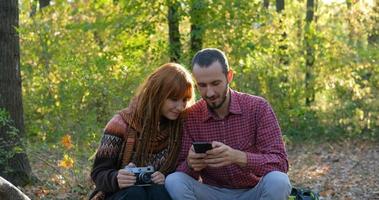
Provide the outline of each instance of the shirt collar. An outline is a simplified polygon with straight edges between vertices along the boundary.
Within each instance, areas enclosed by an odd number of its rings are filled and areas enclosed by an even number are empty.
[[[231,89],[230,90],[229,88],[231,97],[230,99],[229,110],[229,114],[242,114],[242,113],[238,98],[238,93]],[[202,98],[201,102],[203,109],[202,116],[203,122],[204,122],[211,118],[217,119],[217,116],[209,109],[205,100],[203,99]]]

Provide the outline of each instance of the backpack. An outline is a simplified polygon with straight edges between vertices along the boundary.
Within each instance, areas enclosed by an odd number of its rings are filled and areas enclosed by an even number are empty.
[[[319,200],[319,195],[315,192],[309,189],[297,188],[293,187],[291,191],[290,195],[288,199],[291,200]]]

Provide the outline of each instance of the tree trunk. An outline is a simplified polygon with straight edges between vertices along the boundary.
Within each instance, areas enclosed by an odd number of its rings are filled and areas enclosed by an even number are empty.
[[[30,179],[31,169],[26,155],[22,149],[22,139],[24,135],[24,126],[22,101],[21,84],[20,69],[19,38],[16,29],[18,26],[18,1],[10,0],[0,1],[0,83],[0,109],[4,110],[9,114],[11,121],[11,125],[14,126],[15,130],[10,130],[10,126],[1,125],[0,134],[0,154],[5,153],[10,156],[9,159],[3,157],[0,161],[0,176],[2,176],[16,185],[24,185],[28,183]],[[10,135],[11,132],[18,135]]]
[[[37,10],[37,4],[39,4],[39,9],[41,9],[50,5],[50,0],[33,0],[31,4],[31,11],[29,16],[32,17],[36,14]]]
[[[371,15],[371,19],[373,23],[373,26],[369,34],[368,39],[368,43],[371,44],[379,44],[379,0],[376,0],[374,3],[373,10]]]
[[[36,14],[37,10],[37,1],[35,0],[36,1],[32,1],[31,4],[31,11],[29,15],[31,17],[32,17]]]
[[[308,106],[313,102],[315,98],[314,83],[314,79],[313,68],[315,57],[314,47],[312,43],[313,37],[313,32],[311,31],[312,27],[311,28],[314,17],[314,0],[307,0],[306,11],[306,15],[305,36],[304,40],[305,44],[305,49],[306,53],[305,58],[306,63],[305,82],[305,105]]]
[[[179,20],[179,14],[178,12],[179,4],[178,2],[168,1],[168,17],[169,37],[169,47],[170,61],[174,62],[178,62],[181,56],[181,45],[180,41]]]
[[[287,36],[287,34],[283,27],[283,21],[284,15],[282,11],[284,10],[285,4],[284,0],[276,0],[276,10],[280,15],[279,28],[280,26],[280,35],[278,53],[280,66],[279,67],[281,71],[280,80],[283,84],[282,93],[283,91],[284,96],[287,94],[289,89],[288,80],[289,66],[288,68],[290,57],[289,59],[288,50],[288,46],[286,42]]]
[[[190,42],[190,63],[195,53],[202,49],[203,41],[203,36],[205,29],[203,22],[204,22],[204,15],[206,11],[206,2],[202,0],[192,0],[191,3],[190,15],[191,19]]]
[[[348,13],[346,21],[347,21],[348,35],[349,43],[350,45],[354,45],[356,44],[354,26],[354,17],[355,19],[354,13],[354,9],[353,11],[352,7],[355,3],[355,1],[351,0],[346,0],[347,11]]]
[[[310,24],[311,23],[312,23],[314,16],[314,0],[307,0],[306,11],[306,22]]]
[[[263,0],[263,7],[266,9],[268,9],[270,4],[270,1],[268,0]]]
[[[288,47],[285,43],[285,41],[287,37],[287,35],[285,31],[282,31],[279,42],[280,42],[279,49],[280,63],[282,67],[285,66],[287,66],[289,63],[289,58],[287,54],[287,51]],[[276,11],[280,14],[284,10],[285,4],[284,0],[276,0]],[[283,28],[283,15],[279,16],[281,17],[279,22],[280,24],[280,30],[284,29]]]
[[[276,11],[278,12],[282,12],[280,11],[284,10],[285,4],[284,0],[276,0]]]
[[[1,177],[0,178],[0,199],[3,200],[30,200],[30,198],[28,197],[23,193],[16,187],[5,179]]]
[[[39,9],[44,9],[42,8],[46,7],[50,5],[50,0],[39,0]]]

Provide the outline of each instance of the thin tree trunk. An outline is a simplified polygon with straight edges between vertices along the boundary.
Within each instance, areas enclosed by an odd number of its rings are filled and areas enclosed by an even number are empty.
[[[285,7],[285,1],[283,0],[276,0],[276,11],[279,12],[283,11]]]
[[[268,0],[263,0],[263,7],[266,9],[268,9],[270,4],[270,1]]]
[[[50,5],[50,0],[33,0],[31,4],[31,11],[29,15],[31,17],[33,17],[37,12],[37,3],[39,6],[40,11],[41,9]]]
[[[203,18],[205,11],[206,13],[206,9],[205,1],[201,0],[192,0],[191,3],[190,17],[191,17],[190,43],[190,62],[191,62],[193,55],[198,51],[202,49],[203,41],[203,36],[205,29],[203,22],[205,20],[207,20]]]
[[[307,0],[306,11],[306,21],[307,23],[311,23],[313,21],[314,15],[314,0]]]
[[[353,15],[352,5],[353,7],[354,3],[356,3],[351,0],[346,0],[347,11],[348,13],[346,21],[347,21],[348,34],[349,44],[354,45],[355,45],[356,41],[355,43],[356,40],[354,39],[355,37],[353,21],[354,20]]]
[[[287,37],[287,35],[285,31],[282,31],[279,42],[280,42],[279,51],[280,57],[280,61],[281,65],[288,65],[289,63],[289,58],[286,52],[288,48],[289,47],[285,44],[284,44]],[[284,11],[285,4],[284,0],[276,0],[276,10],[278,13],[282,13],[283,9]],[[279,23],[280,23],[280,30],[284,29],[283,26],[283,20],[284,16],[281,16]]]
[[[179,20],[179,15],[178,11],[179,7],[179,3],[177,2],[168,1],[168,17],[169,37],[169,47],[170,61],[174,62],[178,62],[181,56],[181,45],[180,41]]]
[[[280,15],[280,19],[279,24],[280,30],[279,49],[278,49],[280,68],[281,72],[280,79],[282,83],[286,83],[283,85],[288,86],[288,75],[289,71],[288,69],[289,61],[289,57],[287,52],[288,48],[288,46],[286,42],[287,36],[287,34],[283,26],[284,13],[282,12],[285,8],[285,4],[284,0],[276,0],[276,10]],[[288,88],[283,88],[282,92],[283,90],[284,95],[286,95],[289,88],[287,87]]]
[[[314,83],[313,64],[314,66],[315,56],[314,47],[312,43],[313,38],[313,34],[311,30],[312,23],[314,18],[314,0],[307,0],[306,11],[306,16],[305,35],[305,39],[304,37],[306,55],[305,56],[306,63],[305,82],[305,97],[306,97],[305,101],[305,105],[308,106],[313,102],[315,98]]]
[[[0,26],[0,102],[0,108],[8,112],[13,123],[11,124],[19,131],[11,130],[7,126],[1,125],[0,134],[0,153],[6,151],[11,158],[6,161],[3,160],[0,164],[0,175],[7,179],[15,185],[24,185],[28,183],[30,179],[31,169],[26,155],[22,149],[22,139],[24,136],[24,126],[22,100],[21,86],[19,37],[16,29],[18,26],[18,1],[10,0],[0,1],[0,11],[1,15]],[[14,152],[15,147],[19,147],[22,151]],[[10,132],[17,135],[10,135]]]
[[[368,39],[368,43],[371,44],[379,44],[379,0],[377,0],[373,3],[375,3],[373,7],[373,11],[371,16],[372,22],[373,20],[373,25],[372,29],[369,34]]]
[[[39,1],[35,0],[31,2],[31,11],[29,15],[31,17],[32,17],[36,14],[37,10],[37,6],[38,2]]]
[[[50,0],[39,0],[39,9],[44,9],[42,8],[46,7],[50,5]]]

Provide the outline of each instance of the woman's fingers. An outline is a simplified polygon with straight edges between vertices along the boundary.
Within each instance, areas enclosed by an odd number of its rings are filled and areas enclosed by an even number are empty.
[[[134,163],[130,162],[127,166],[127,167],[132,168],[132,167],[136,167],[136,165]]]
[[[126,187],[133,186],[135,183],[135,181],[129,180],[123,180],[118,182],[120,188],[125,188]]]
[[[118,184],[120,188],[122,188],[134,185],[136,181],[136,179],[135,175],[131,173],[126,170],[122,169],[121,168],[118,172],[117,177]]]
[[[157,184],[164,184],[165,178],[165,177],[161,172],[157,171],[153,173],[151,177],[152,177],[152,181]]]

